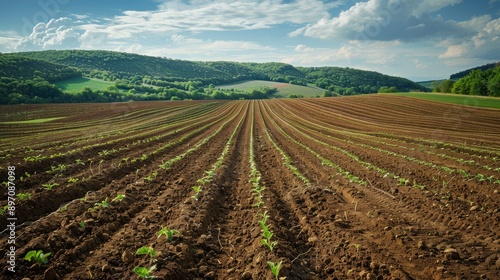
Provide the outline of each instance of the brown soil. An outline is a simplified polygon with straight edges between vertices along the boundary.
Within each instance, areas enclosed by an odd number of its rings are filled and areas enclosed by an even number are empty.
[[[344,98],[217,102],[141,102],[106,104],[35,105],[2,106],[2,122],[57,117],[65,118],[38,124],[0,124],[0,181],[8,181],[7,166],[15,166],[16,194],[29,193],[32,199],[16,200],[16,273],[8,272],[7,258],[9,229],[0,233],[1,252],[4,258],[0,279],[139,279],[133,271],[138,266],[157,268],[151,273],[161,279],[274,279],[268,262],[283,263],[278,276],[288,279],[500,279],[500,201],[498,191],[500,176],[500,111],[439,103],[394,96],[362,96]],[[251,179],[251,142],[260,176],[259,185],[264,187],[261,207],[255,206],[256,198]],[[268,216],[267,225],[273,233],[271,240],[277,242],[273,250],[261,244],[262,233],[259,221],[265,212]],[[32,249],[51,253],[46,264],[37,265],[22,258]],[[141,246],[152,246],[158,254],[153,257],[135,254]],[[163,227],[179,230],[170,241],[157,233]],[[199,182],[220,158],[221,164],[214,169],[214,175],[208,183]],[[0,230],[6,229],[8,212],[0,217]],[[0,206],[7,205],[7,190],[3,187]],[[202,186],[198,199],[194,199],[193,186]],[[118,194],[126,195],[122,201],[113,200]],[[108,198],[109,207],[97,207]],[[165,169],[161,167],[173,159],[177,160]],[[55,185],[49,191],[46,184]]]

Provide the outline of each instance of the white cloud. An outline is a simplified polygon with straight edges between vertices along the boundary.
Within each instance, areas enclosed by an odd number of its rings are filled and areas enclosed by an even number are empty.
[[[336,39],[341,38],[351,40],[396,40],[413,41],[420,38],[432,36],[438,34],[444,34],[455,33],[461,29],[454,21],[443,21],[440,17],[432,18],[429,14],[445,7],[456,4],[461,2],[461,0],[427,0],[423,1],[403,0],[370,0],[366,2],[358,2],[347,10],[343,11],[336,17],[324,17],[313,24],[298,29],[288,34],[292,37],[303,35],[309,37],[325,39]]]
[[[301,24],[314,21],[328,15],[327,9],[338,2],[326,4],[318,0],[305,0],[286,3],[282,1],[272,0],[248,1],[243,0],[235,1],[211,1],[191,1],[187,3],[180,1],[167,1],[159,6],[157,11],[126,11],[121,15],[115,17],[110,23],[103,27],[103,31],[108,33],[111,38],[129,38],[140,33],[172,34],[184,31],[217,31],[267,29],[279,24],[288,23]]]
[[[469,59],[474,58],[481,59],[486,61],[491,60],[499,60],[498,47],[500,44],[500,19],[490,20],[490,17],[479,17],[463,23],[465,24],[463,25],[473,29],[477,28],[474,34],[469,36],[465,36],[461,38],[448,38],[438,43],[438,46],[445,48],[446,50],[438,56],[443,59],[455,59],[460,58]],[[469,23],[468,25],[464,23]]]
[[[462,0],[424,0],[422,1],[417,1],[419,2],[415,9],[412,11],[412,15],[419,17],[425,14],[431,13],[439,10],[445,7],[446,7],[458,4],[462,2]]]
[[[72,48],[80,46],[80,32],[72,27],[73,23],[71,19],[66,17],[56,19],[52,19],[46,23],[39,23],[35,25],[31,34],[27,37],[21,38],[13,49],[17,50],[35,50],[40,49],[63,48]]]

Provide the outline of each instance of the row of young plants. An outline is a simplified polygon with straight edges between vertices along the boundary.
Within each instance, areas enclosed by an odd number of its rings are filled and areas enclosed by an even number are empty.
[[[164,170],[167,169],[177,162],[181,160],[187,156],[198,150],[204,145],[217,135],[218,135],[223,128],[231,121],[235,118],[237,114],[229,120],[225,122],[214,132],[206,137],[201,141],[195,145],[184,152],[172,158],[167,161],[162,161],[162,164],[150,174],[144,177],[144,181],[151,183],[157,176],[160,169]],[[130,162],[143,161],[147,159],[151,156],[156,154],[164,150],[183,143],[189,139],[203,131],[208,129],[218,123],[222,121],[222,119],[218,119],[189,133],[184,135],[177,139],[167,143],[153,151],[148,154],[143,154],[139,157],[133,158]],[[136,169],[136,175],[137,176],[140,169]],[[230,115],[234,112],[235,108],[228,114]]]
[[[454,174],[458,174],[466,180],[475,180],[478,182],[488,181],[495,184],[500,184],[500,180],[493,175],[487,176],[479,173],[475,174],[470,173],[462,169],[457,169],[442,165],[435,164],[435,163],[422,160],[418,159],[414,157],[397,153],[392,151],[353,141],[349,139],[344,139],[330,135],[323,134],[319,129],[314,131],[324,136],[335,140],[340,141],[359,146],[365,148],[380,152],[391,156],[404,159],[411,162],[431,168],[435,169],[439,172],[444,172],[449,175]],[[329,129],[325,127],[322,127],[322,129]]]
[[[487,159],[489,158],[494,161],[500,161],[500,152],[498,151],[481,148],[466,146],[466,144],[460,145],[435,140],[431,140],[422,138],[409,138],[402,136],[396,136],[392,134],[388,133],[378,133],[372,134],[384,139],[392,140],[396,139],[404,143],[416,143],[414,144],[424,143],[428,146],[432,147],[436,149],[446,150],[463,153],[470,157],[482,159]]]
[[[255,159],[254,140],[255,107],[252,105],[250,135],[249,154],[249,159],[248,159],[250,167],[249,181],[252,185],[252,194],[254,197],[255,202],[253,206],[257,208],[257,214],[261,217],[258,222],[261,229],[261,245],[265,246],[272,252],[278,244],[278,241],[272,240],[273,234],[267,221],[269,217],[266,210],[262,211],[264,204],[263,193],[266,188],[260,184],[261,174],[257,167]],[[275,262],[267,260],[267,264],[268,264],[272,274],[274,275],[275,279],[279,279],[279,275],[283,261]]]
[[[195,110],[184,112],[178,115],[168,116],[156,121],[147,123],[147,127],[142,129],[146,132],[141,133],[137,133],[138,128],[131,129],[129,121],[127,124],[127,129],[125,133],[121,130],[111,132],[107,131],[98,135],[93,134],[92,137],[85,136],[84,138],[71,139],[71,142],[56,141],[50,143],[51,147],[35,150],[31,147],[25,146],[20,149],[26,150],[25,154],[30,153],[33,155],[27,155],[23,158],[25,162],[40,162],[44,159],[50,158],[51,159],[63,158],[84,150],[99,147],[105,147],[120,142],[130,142],[134,139],[140,138],[146,135],[151,135],[157,131],[165,129],[165,121],[168,120],[168,127],[177,123],[181,123],[197,117],[202,118],[201,114],[206,115],[212,113],[207,106],[196,106]],[[57,148],[66,148],[70,145],[75,146],[80,146],[82,142],[86,142],[100,140],[98,143],[87,145],[64,152],[56,152],[48,155],[47,152]],[[106,141],[102,141],[105,137],[114,137],[123,134],[130,134],[130,136],[119,138],[121,139]],[[165,114],[164,108],[158,109],[159,113]],[[123,122],[123,115],[119,117]],[[23,154],[19,152],[18,154]]]
[[[455,173],[461,175],[464,179],[469,180],[473,179],[479,182],[488,181],[491,183],[500,184],[500,180],[493,175],[487,176],[480,174],[471,174],[467,172],[462,169],[454,169],[446,166],[440,165],[415,158],[410,156],[404,155],[391,151],[369,145],[355,142],[348,138],[344,138],[336,137],[331,135],[327,135],[321,132],[321,129],[333,132],[337,132],[337,131],[329,127],[324,126],[317,123],[312,123],[301,118],[301,123],[294,122],[294,124],[303,128],[306,129],[303,123],[307,123],[311,124],[309,127],[313,128],[315,132],[332,139],[343,142],[384,153],[388,155],[400,158],[422,165],[432,168],[436,169],[439,171],[446,172],[447,174],[451,174]],[[398,180],[398,184],[402,184],[406,185],[410,182],[408,179],[400,178],[396,176],[390,176]],[[423,188],[423,185],[414,183],[413,185],[420,188]],[[350,134],[349,137],[357,137]],[[320,129],[315,129],[315,127],[322,128]]]
[[[481,159],[485,159],[490,158],[494,161],[500,161],[500,151],[491,147],[473,147],[467,146],[465,142],[463,145],[450,143],[422,138],[409,137],[401,135],[396,135],[392,133],[382,132],[369,132],[365,134],[368,135],[383,139],[404,143],[421,144],[423,143],[427,146],[432,147],[435,149],[446,150],[463,153],[471,157],[475,157]],[[331,111],[325,108],[324,104],[312,106],[312,102],[305,101],[301,101],[301,106],[307,107],[311,110],[320,111],[326,115],[331,115]],[[343,128],[340,128],[343,133],[351,133]],[[316,121],[323,122],[321,119]]]
[[[259,106],[259,111],[260,115],[263,120],[264,124],[264,131],[272,144],[282,157],[284,161],[284,165],[290,170],[291,170],[294,175],[303,182],[306,187],[309,187],[311,183],[309,179],[302,174],[298,168],[292,164],[292,158],[278,145],[270,134],[264,119],[262,111],[262,106]]]
[[[121,130],[106,131],[101,133],[93,134],[90,136],[86,134],[82,137],[78,138],[72,138],[70,143],[63,140],[55,141],[50,141],[50,147],[46,148],[41,148],[47,146],[47,143],[40,144],[40,147],[33,149],[33,146],[24,146],[20,148],[14,148],[9,150],[18,154],[22,154],[21,150],[25,150],[24,154],[30,153],[35,155],[31,156],[36,158],[36,154],[46,152],[46,150],[52,150],[58,148],[66,148],[71,145],[74,146],[80,146],[83,142],[87,142],[99,140],[98,146],[106,144],[107,142],[101,140],[107,137],[112,137],[123,134],[130,133],[135,134],[136,130],[137,129],[127,129],[127,132],[125,133]],[[121,115],[115,118],[126,123],[128,128],[132,125],[128,120],[129,116],[128,114],[126,115]],[[165,108],[157,109],[159,113],[165,114]],[[86,126],[94,126],[94,123],[86,123]],[[171,108],[168,112],[172,111],[176,111],[175,108]],[[99,119],[99,125],[102,125],[102,121]],[[154,124],[157,126],[161,124],[160,122]],[[116,126],[115,122],[112,124]]]
[[[128,144],[117,149],[107,149],[96,152],[101,159],[91,158],[85,161],[80,159],[76,159],[74,164],[69,163],[65,164],[60,164],[51,166],[49,170],[45,171],[46,174],[53,174],[57,176],[59,174],[70,168],[85,166],[87,163],[92,174],[94,175],[94,168],[96,168],[97,173],[100,174],[102,170],[101,166],[102,166],[104,162],[104,158],[108,157],[119,152],[130,150],[131,147]],[[192,122],[195,124],[186,126],[181,124],[180,123],[180,127],[163,134],[148,138],[149,139],[144,140],[144,143],[148,143],[152,140],[156,140],[158,141],[162,138],[174,135],[193,126],[200,125],[194,120],[187,120]],[[129,160],[128,158],[123,158],[123,162],[121,161],[117,164],[116,168],[120,168],[121,164],[123,163],[127,164]],[[139,159],[133,159],[129,162],[134,162],[138,160],[143,161],[147,156],[142,155]],[[170,146],[170,144],[158,149],[151,154],[154,154],[161,150]],[[208,120],[217,120],[223,113]],[[73,182],[78,179],[74,178],[70,178],[68,182]],[[117,141],[121,141],[121,139],[116,140],[108,142],[111,144]],[[175,124],[170,124],[165,127],[171,127]],[[30,178],[30,174],[26,174],[26,178]],[[24,181],[25,177],[21,176],[21,181]],[[182,136],[180,140],[184,140]],[[29,179],[25,182],[28,183]]]
[[[196,181],[198,184],[192,187],[194,194],[192,197],[195,201],[198,201],[200,194],[205,186],[211,183],[214,179],[216,175],[216,172],[225,160],[227,156],[234,137],[245,118],[243,117],[238,123],[235,127],[224,147],[222,152],[215,162],[209,170],[204,171],[204,176]]]
[[[301,131],[294,127],[290,125],[288,125],[309,139],[316,142],[320,143],[325,144],[331,148],[338,149],[338,148],[331,145],[325,143],[313,137],[306,133],[302,133]],[[397,180],[398,185],[411,185],[411,183],[408,179],[400,177],[396,177],[392,176]],[[298,123],[294,122],[294,126],[295,125],[302,128],[307,131],[313,131],[327,137],[331,137],[329,135],[323,134],[320,130],[306,129],[302,123]],[[418,184],[414,179],[413,186],[422,190],[426,188],[424,185]],[[359,144],[357,143],[353,143],[350,139],[345,139],[335,138],[342,141],[352,144]],[[447,194],[443,194],[443,199],[447,202],[450,198],[449,193]],[[296,140],[296,144],[303,147],[310,152],[309,148],[304,145]],[[444,180],[442,182],[442,190],[449,183]],[[287,123],[283,119],[279,117],[275,114],[275,119],[281,119],[282,122]],[[437,190],[430,190],[437,195],[440,192]],[[471,201],[466,201],[471,205],[475,203]],[[382,175],[384,170],[379,168],[379,172],[383,172]],[[342,173],[342,170],[339,170],[340,173],[347,175],[347,173]],[[279,130],[284,131],[276,124]],[[321,128],[328,129],[327,127],[323,127]],[[355,160],[357,158],[350,157]],[[327,166],[330,162],[326,162]],[[436,182],[438,181],[433,178]],[[314,151],[311,152],[314,154]],[[322,162],[325,164],[325,161]],[[285,136],[289,137],[288,135]],[[444,204],[448,205],[447,203]]]
[[[221,154],[209,170],[204,172],[205,176],[196,181],[202,185],[193,187],[195,194],[191,197],[197,201],[202,190],[203,186],[213,181],[215,175],[218,168],[220,168],[229,153],[230,146],[244,118],[242,118],[235,127],[225,145]],[[183,159],[194,152],[198,150],[216,136],[230,123],[235,120],[235,118],[241,114],[242,107],[239,108],[238,112],[233,112],[237,109],[235,108],[227,115],[235,115],[223,123],[218,129],[198,143],[184,152],[159,165],[159,169],[167,169],[177,162]],[[153,274],[156,269],[154,257],[158,254],[151,246],[144,246],[139,248],[136,254],[139,255],[149,255],[151,260],[147,266],[139,266],[134,268],[134,273],[144,279],[152,279],[156,277]],[[158,234],[158,238],[162,235],[166,236],[169,243],[174,235],[180,233],[175,230],[170,230],[164,227]],[[152,173],[149,177],[155,178],[158,170]]]
[[[171,134],[170,132],[162,135],[153,136],[145,139],[133,141],[135,139],[139,139],[143,138],[147,135],[152,135],[159,131],[172,128],[176,126],[182,128],[189,122],[197,123],[197,120],[203,120],[209,115],[213,114],[213,112],[207,110],[203,107],[199,109],[204,109],[206,110],[197,110],[189,113],[192,114],[184,114],[180,116],[176,116],[164,120],[158,121],[154,123],[154,129],[144,128],[144,133],[137,133],[137,129],[127,129],[127,134],[131,135],[124,137],[123,136],[118,139],[110,140],[105,142],[101,141],[98,143],[88,145],[73,149],[66,152],[61,152],[43,155],[42,154],[24,157],[24,162],[40,162],[44,159],[50,159],[65,158],[76,153],[91,149],[94,149],[98,147],[106,147],[121,143],[132,143],[132,145],[137,145],[141,143],[148,143],[155,140],[159,140]],[[107,149],[102,149],[99,153],[109,154],[111,150]],[[95,138],[87,138],[86,140],[95,140]],[[76,138],[71,144],[78,142]],[[222,112],[217,115],[222,116],[223,112]],[[211,118],[215,120],[215,117]],[[117,133],[119,136],[121,133]]]
[[[146,160],[150,157],[164,150],[173,146],[182,144],[182,143],[214,125],[223,119],[214,117],[215,121],[184,135],[181,137],[165,144],[150,153],[140,155],[140,156],[130,159],[130,163],[132,164],[136,162],[142,162]],[[163,163],[160,167],[165,169],[174,163],[180,160],[189,154],[197,150],[220,132],[234,117],[232,119],[226,122],[214,133],[206,138],[201,142],[184,153],[173,158],[167,162]],[[41,185],[48,191],[52,190],[53,188],[62,184],[66,186],[66,181],[56,180],[55,177],[46,183]],[[151,182],[157,175],[157,171],[154,171],[153,173],[145,177],[145,181]],[[30,199],[32,194],[28,193],[20,193],[23,197],[23,199]],[[67,183],[75,183],[80,180],[76,178],[70,178]],[[105,161],[100,159],[97,172],[101,173],[101,164]],[[0,210],[0,214],[3,215],[6,209],[3,206]],[[56,168],[62,167],[65,171],[69,165],[62,165]],[[85,165],[85,162],[79,161],[77,159],[77,164]],[[129,159],[124,157],[125,162],[129,164]],[[232,109],[229,113],[230,114],[234,113],[235,108]],[[136,169],[136,176],[140,170]],[[82,182],[87,178],[81,178]],[[93,174],[91,165],[90,169]]]

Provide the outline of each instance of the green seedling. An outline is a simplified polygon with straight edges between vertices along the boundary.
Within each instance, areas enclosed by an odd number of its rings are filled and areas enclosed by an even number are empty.
[[[140,278],[145,279],[152,279],[157,278],[151,274],[155,269],[156,271],[156,265],[154,265],[149,268],[150,269],[143,267],[137,267],[133,270]]]
[[[270,239],[261,239],[261,245],[265,245],[266,246],[270,249],[271,253],[274,249],[274,247],[278,245],[278,242],[276,241],[270,241]]]
[[[47,264],[48,262],[47,256],[48,257],[52,254],[50,253],[43,253],[43,251],[41,250],[32,250],[27,253],[24,258],[25,260],[30,261],[35,260],[38,265]]]
[[[74,162],[76,162],[76,164],[83,165],[85,165],[85,162],[80,159],[78,159]]]
[[[45,184],[42,184],[42,185],[45,189],[50,190],[54,187],[56,186],[60,186],[59,185],[58,183],[49,183]]]
[[[109,151],[107,150],[103,150],[100,152],[98,152],[99,156],[104,156],[109,155]]]
[[[68,178],[68,183],[75,183],[80,179],[76,178],[70,178],[69,180]]]
[[[166,239],[169,243],[173,238],[173,235],[178,234],[179,234],[179,231],[174,229],[168,229],[167,227],[163,227],[159,232],[158,230],[157,236],[158,234],[157,238],[159,238],[163,235],[167,236],[166,237]]]
[[[95,208],[99,208],[100,207],[104,208],[108,208],[110,207],[110,203],[108,202],[108,198],[106,197],[107,198],[99,203],[95,203],[94,206],[95,204]]]
[[[157,252],[151,247],[147,246],[143,246],[137,250],[136,255],[148,255],[152,258],[156,256],[157,254]]]
[[[201,194],[202,188],[201,186],[193,186],[193,189],[195,193],[196,194],[191,197],[196,200],[197,202],[199,198],[199,196],[200,192]]]
[[[140,159],[142,161],[144,161],[149,157],[145,154],[143,154]]]
[[[80,228],[84,228],[85,226],[85,222],[82,221],[78,223],[78,224]]]
[[[19,199],[20,200],[31,199],[31,194],[27,192],[28,193],[21,193],[17,194],[17,196]]]
[[[3,206],[5,207],[0,208],[0,215],[3,215],[8,209],[8,205]]]
[[[117,196],[111,200],[113,201],[111,202],[117,201],[121,202],[125,197],[125,195],[121,194],[117,194]]]
[[[275,276],[275,279],[278,279],[281,268],[282,261],[278,262],[279,263],[275,263],[273,262],[269,261],[267,262],[271,269],[272,274]]]

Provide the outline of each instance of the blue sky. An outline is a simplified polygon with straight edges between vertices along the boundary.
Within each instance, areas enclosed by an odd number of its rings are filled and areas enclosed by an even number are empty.
[[[237,0],[232,1],[220,0],[148,0],[134,1],[112,0],[26,0],[22,1],[4,1],[0,13],[0,52],[12,52],[53,49],[99,49],[128,52],[178,59],[210,61],[219,60],[260,62],[275,61],[289,63],[296,66],[337,66],[364,69],[419,80],[446,78],[451,74],[472,67],[500,60],[500,0],[368,0],[362,1],[344,0],[332,1],[310,0],[261,0],[257,1]]]

